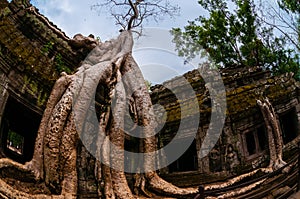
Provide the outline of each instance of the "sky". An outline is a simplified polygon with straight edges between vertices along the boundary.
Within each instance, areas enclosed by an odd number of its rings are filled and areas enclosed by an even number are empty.
[[[135,41],[133,55],[141,69],[145,78],[153,84],[158,84],[196,68],[201,61],[200,59],[192,60],[190,64],[184,64],[185,60],[182,58],[177,56],[177,52],[175,50],[175,45],[172,41],[172,37],[169,32],[172,28],[177,27],[182,28],[188,24],[188,21],[192,21],[201,15],[207,15],[206,11],[199,5],[197,0],[170,0],[171,4],[180,6],[180,15],[173,18],[166,18],[162,21],[156,22],[155,21],[145,22],[143,25],[146,31],[144,31],[144,36]],[[121,28],[115,25],[115,20],[111,17],[104,7],[101,12],[91,9],[92,5],[99,3],[103,3],[103,0],[31,0],[32,4],[36,6],[42,14],[55,24],[71,38],[76,34],[80,33],[86,36],[92,34],[96,37],[100,38],[101,41],[105,41],[117,37]],[[274,5],[276,0],[262,1]]]
[[[91,10],[91,6],[97,3],[101,2],[101,0],[32,0],[32,2],[39,10],[43,14],[53,22],[60,28],[70,37],[78,33],[82,33],[84,35],[95,34],[93,35],[98,36],[103,40],[108,39],[118,34],[119,27],[114,25],[114,20],[108,16],[108,14],[104,8],[101,13],[94,10]],[[180,16],[173,19],[166,19],[158,23],[154,22],[145,23],[144,26],[147,27],[157,27],[169,29],[173,27],[182,27],[187,24],[187,20],[192,20],[196,18],[200,15],[202,10],[200,6],[197,2],[197,0],[170,0],[174,5],[178,5],[180,8]]]
[[[168,31],[174,27],[178,27],[182,28],[188,24],[188,20],[193,20],[204,12],[196,0],[171,0],[172,4],[180,6],[180,15],[173,18],[166,18],[158,23],[154,21],[147,22],[143,25],[146,30],[150,28],[149,34],[144,37],[139,38],[136,42],[138,47],[135,46],[133,54],[142,71],[145,78],[153,84],[161,83],[195,68],[194,64],[184,64],[183,58],[178,57],[175,51],[175,46],[172,42],[172,37]],[[109,15],[107,11],[103,8],[101,13],[91,9],[91,6],[102,1],[100,0],[31,0],[32,4],[36,6],[42,14],[55,24],[71,38],[76,34],[80,33],[86,36],[92,33],[95,37],[99,37],[102,42],[118,36],[120,27],[116,26],[114,20]]]

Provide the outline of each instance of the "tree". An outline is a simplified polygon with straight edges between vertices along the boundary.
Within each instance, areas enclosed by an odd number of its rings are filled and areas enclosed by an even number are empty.
[[[279,0],[277,1],[279,6],[283,12],[279,12],[274,9],[275,8],[271,7],[271,13],[269,13],[271,17],[275,18],[279,23],[283,24],[284,25],[274,24],[274,26],[286,36],[299,52],[300,50],[300,16],[299,18],[300,10],[300,2],[296,0]],[[286,29],[291,30],[288,32],[284,31],[284,29]]]
[[[277,3],[270,3],[264,1],[260,1],[260,5],[258,9],[260,13],[260,19],[267,25],[272,26],[276,30],[282,35],[283,35],[290,45],[294,47],[299,53],[300,47],[299,43],[300,39],[300,20],[299,16],[300,12],[300,6],[299,1],[295,0],[278,0]]]
[[[109,109],[100,113],[98,133],[89,135],[88,140],[96,140],[95,154],[101,157],[103,163],[98,162],[95,169],[95,174],[99,180],[104,180],[105,184],[100,189],[99,198],[135,198],[127,183],[122,167],[124,167],[124,154],[112,148],[110,142],[123,149],[124,147],[124,108],[127,88],[132,89],[132,106],[137,107],[134,113],[140,122],[145,125],[145,134],[152,133],[154,125],[146,125],[153,122],[153,112],[149,95],[141,73],[131,54],[132,40],[130,31],[124,31],[118,38],[98,46],[93,51],[91,55],[82,65],[75,74],[69,76],[65,73],[56,81],[46,107],[38,132],[33,159],[24,165],[15,162],[9,159],[0,159],[0,169],[7,168],[12,173],[17,172],[19,177],[15,180],[24,179],[38,183],[43,182],[53,191],[52,195],[27,193],[13,188],[0,178],[0,196],[6,198],[76,198],[78,182],[76,164],[76,147],[80,137],[83,141],[86,137],[81,134],[90,133],[91,120],[81,116],[91,115],[90,107],[94,106],[93,95],[99,84],[108,85],[110,92],[110,101],[114,91],[117,96],[114,103],[117,115],[113,114]],[[151,190],[164,195],[185,198],[198,192],[196,188],[179,188],[161,179],[153,169],[155,165],[153,157],[146,155],[143,166],[146,172],[137,174],[135,186],[136,193],[152,197]],[[267,173],[273,170],[273,166],[279,166],[271,158],[270,167],[258,169],[234,178],[222,183],[211,184],[204,187],[205,190],[212,190],[231,186],[261,171]],[[261,108],[265,118],[270,123],[269,139],[271,139],[274,151],[280,151],[279,158],[282,154],[280,142],[275,143],[274,138],[278,129],[278,125],[271,110],[273,106],[263,104]],[[151,152],[156,150],[156,141],[153,136],[143,140],[143,152]],[[229,197],[244,193],[261,184],[264,180],[239,190],[233,190]],[[133,82],[131,78],[126,78],[121,81],[119,76],[129,71],[136,75]],[[274,134],[272,128],[275,128]],[[148,185],[146,189],[145,182]]]
[[[191,58],[197,54],[202,47],[208,53],[213,61],[221,67],[244,67],[259,66],[270,69],[276,74],[280,74],[289,71],[295,72],[297,79],[299,76],[299,58],[295,54],[293,49],[286,48],[286,39],[277,37],[274,33],[273,27],[267,27],[263,25],[256,12],[254,2],[250,0],[243,1],[239,0],[226,1],[222,0],[212,1],[204,1],[200,0],[199,3],[209,13],[209,17],[201,16],[193,21],[189,21],[189,24],[185,27],[185,31],[175,27],[172,31],[179,55]],[[229,2],[235,6],[234,8],[229,8],[227,2]]]
[[[282,153],[283,143],[282,137],[280,131],[280,125],[278,122],[275,111],[273,107],[267,98],[263,100],[257,100],[257,103],[262,113],[263,117],[265,121],[268,137],[269,151],[270,155],[270,159],[269,168],[272,168],[277,169],[282,167],[287,164],[283,161]]]
[[[165,195],[184,198],[198,192],[196,188],[179,188],[161,179],[155,171],[156,165],[154,155],[157,145],[154,132],[155,125],[154,114],[148,90],[141,72],[132,55],[133,38],[131,29],[140,23],[135,22],[138,17],[136,10],[143,1],[138,0],[134,3],[129,0],[130,7],[128,13],[132,13],[129,18],[124,18],[127,29],[121,32],[118,38],[103,43],[93,42],[88,38],[89,44],[95,47],[86,59],[74,74],[68,75],[64,72],[56,82],[49,98],[39,127],[32,160],[24,165],[15,162],[9,159],[0,159],[0,169],[6,168],[12,173],[18,173],[16,180],[24,179],[37,183],[42,182],[51,190],[51,194],[34,194],[14,189],[0,178],[0,196],[4,198],[76,198],[78,184],[76,163],[77,155],[76,148],[80,139],[98,159],[103,161],[97,163],[95,169],[95,175],[99,182],[103,180],[104,184],[99,183],[99,197],[110,199],[114,198],[129,199],[135,197],[128,185],[124,172],[124,146],[125,134],[124,127],[125,107],[129,104],[132,115],[136,124],[142,127],[141,133],[146,137],[140,143],[140,152],[146,154],[140,168],[144,173],[137,173],[135,187],[136,193],[151,197],[151,191]],[[102,106],[97,119],[94,113],[95,93],[99,87],[104,87],[108,91],[103,95],[108,106]],[[205,186],[205,190],[229,186],[238,182],[250,175],[257,173],[259,169],[248,174],[242,175],[223,183]],[[86,40],[81,38],[80,41],[86,44]],[[242,189],[248,191],[252,187]],[[73,42],[79,45],[80,42]],[[260,185],[256,182],[255,186]]]
[[[136,123],[144,128],[142,133],[147,137],[143,139],[141,150],[145,155],[141,170],[146,172],[137,175],[135,187],[148,197],[153,195],[145,189],[145,181],[147,181],[148,189],[167,195],[180,196],[185,196],[196,193],[198,189],[190,188],[178,188],[160,178],[155,171],[155,164],[154,153],[156,149],[156,140],[154,131],[155,126],[154,115],[150,97],[145,81],[139,68],[131,54],[133,45],[132,29],[139,27],[147,17],[157,17],[161,13],[170,13],[168,0],[163,7],[160,0],[150,2],[141,0],[129,1],[108,1],[103,5],[129,6],[122,15],[113,12],[113,6],[111,11],[117,21],[124,29],[117,39],[99,44],[97,40],[90,42],[92,46],[96,46],[75,73],[71,75],[64,74],[56,81],[49,99],[39,128],[32,160],[24,165],[19,164],[7,159],[0,159],[0,167],[16,168],[25,175],[32,173],[37,182],[41,181],[45,183],[47,187],[62,198],[76,198],[78,183],[76,165],[76,147],[80,138],[87,148],[96,145],[93,151],[97,159],[103,161],[96,164],[95,173],[100,183],[102,179],[105,183],[99,190],[99,197],[110,198],[135,198],[127,183],[124,171],[124,143],[125,139],[124,124],[125,105],[129,102],[126,100],[130,97],[130,106],[135,107],[132,114],[137,119]],[[109,89],[106,98],[109,105],[99,113],[99,121],[95,124],[90,121],[90,115],[94,115],[89,109],[95,105],[94,94],[100,84]],[[13,189],[0,179],[0,195],[10,198],[22,197],[27,198],[52,198],[41,194],[31,194]],[[91,133],[90,128],[96,128],[96,133]],[[86,140],[96,140],[96,142],[90,142]]]
[[[121,26],[123,30],[127,30],[139,28],[141,32],[143,26],[143,22],[149,20],[155,20],[156,22],[163,19],[164,16],[174,17],[174,16],[178,15],[180,9],[177,5],[173,5],[169,0],[137,0],[134,2],[131,0],[104,0],[103,2],[92,6],[92,9],[102,11],[102,9],[109,9],[108,13],[115,19],[116,25]]]
[[[259,13],[258,17],[262,25],[271,27],[277,35],[281,37],[281,41],[285,41],[280,45],[283,47],[288,47],[287,53],[289,54],[289,57],[293,58],[298,64],[295,65],[291,64],[291,67],[283,67],[278,69],[277,73],[283,73],[287,71],[291,71],[295,73],[295,78],[299,80],[300,79],[299,74],[299,67],[300,37],[300,16],[299,18],[300,10],[300,6],[299,1],[295,0],[278,0],[276,4],[276,2],[260,1],[257,10],[258,14]]]

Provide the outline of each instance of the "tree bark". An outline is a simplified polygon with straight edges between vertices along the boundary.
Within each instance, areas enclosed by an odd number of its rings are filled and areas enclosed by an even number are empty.
[[[68,89],[60,101],[55,107],[51,116],[49,120],[48,127],[48,131],[44,139],[44,156],[43,158],[44,162],[45,180],[46,184],[50,186],[54,190],[61,189],[61,185],[60,180],[61,175],[59,171],[61,171],[61,166],[60,159],[64,152],[61,149],[62,140],[65,126],[71,110],[72,104],[72,96],[70,90]],[[64,136],[69,136],[71,132],[69,132]]]
[[[103,167],[102,167],[104,175],[104,183],[105,181],[104,190],[104,194],[106,199],[116,199],[115,194],[113,190],[113,186],[111,174],[110,170],[109,164],[103,164]],[[110,163],[110,147],[109,142],[110,144],[109,137],[108,135],[103,142],[102,151],[102,160],[106,163]]]
[[[156,172],[157,168],[156,159],[157,143],[155,135],[156,122],[150,96],[142,74],[132,55],[133,38],[130,31],[123,31],[118,38],[101,44],[96,47],[75,74],[69,76],[64,74],[56,83],[48,101],[38,132],[33,159],[24,165],[19,164],[7,159],[0,159],[0,169],[7,167],[14,167],[26,175],[32,171],[34,178],[44,182],[52,191],[52,195],[35,194],[25,193],[15,189],[0,179],[0,196],[4,198],[76,198],[78,182],[76,164],[77,154],[76,150],[79,137],[88,149],[95,142],[97,147],[92,151],[98,160],[95,167],[95,176],[99,185],[99,196],[103,196],[107,199],[124,198],[135,198],[129,187],[124,172],[124,150],[125,134],[124,125],[125,109],[128,101],[134,116],[135,125],[141,127],[142,142],[139,152],[144,154],[140,165],[134,193],[139,193],[149,197],[153,196],[152,192],[174,197],[188,197],[198,192],[196,188],[179,188],[163,180]],[[275,112],[268,100],[262,102],[258,100],[257,102],[263,114],[267,127],[270,152],[270,166],[275,167],[284,163],[282,159],[282,141]],[[87,120],[94,113],[89,109],[95,105],[93,99],[98,84],[106,85],[109,90],[109,100],[110,106],[100,114],[100,119],[97,128]],[[221,184],[205,186],[205,190],[229,186],[240,181],[248,176],[254,175],[257,171],[236,177],[231,181]],[[91,127],[98,129],[96,133],[90,132]],[[243,190],[252,188],[258,184],[254,184]],[[269,168],[260,171],[269,172]]]
[[[62,161],[61,165],[65,165],[63,166],[65,167],[61,168],[62,172],[62,195],[63,195],[68,198],[76,198],[77,196],[77,184],[78,180],[77,175],[77,170],[76,165],[77,161],[77,150],[78,136],[74,122],[74,118],[72,112],[69,117],[65,127],[64,132],[69,132],[68,134],[64,134],[61,141],[62,145],[62,156],[60,161]]]
[[[177,196],[182,196],[197,193],[197,189],[193,188],[179,188],[165,181],[157,175],[155,171],[157,167],[156,168],[155,152],[157,148],[156,145],[155,130],[156,124],[154,118],[155,118],[150,96],[147,89],[142,73],[130,53],[126,58],[126,62],[124,65],[123,70],[121,70],[122,75],[126,75],[126,73],[134,74],[135,80],[131,82],[129,78],[125,78],[125,83],[131,90],[133,94],[133,98],[136,105],[137,112],[137,116],[143,127],[143,137],[144,135],[143,143],[145,156],[144,157],[144,163],[143,168],[145,172],[145,177],[151,189],[155,191],[166,195]],[[131,75],[128,76],[131,77]]]
[[[44,137],[46,133],[49,121],[52,113],[55,106],[61,99],[61,98],[66,90],[71,81],[72,77],[66,74],[67,73],[62,73],[62,76],[58,79],[54,85],[46,106],[38,131],[35,146],[33,157],[31,161],[26,163],[25,165],[27,169],[32,170],[35,175],[36,180],[43,179],[44,179],[44,168],[43,161]]]
[[[125,143],[124,124],[125,110],[126,102],[126,93],[119,72],[118,75],[118,83],[115,88],[116,96],[113,105],[114,109],[115,109],[112,120],[112,124],[110,134],[110,140],[115,146],[118,150],[112,150],[110,156],[111,154],[111,164],[115,164],[111,168],[111,173],[114,191],[117,197],[121,199],[132,199],[134,198],[130,189],[127,182],[124,172],[124,141]],[[118,167],[118,170],[114,169],[114,168]]]
[[[270,159],[269,167],[275,170],[277,170],[287,164],[283,161],[282,156],[283,141],[282,138],[280,131],[278,120],[277,120],[275,111],[273,107],[267,98],[263,100],[264,101],[257,100],[257,104],[258,104],[263,116],[267,130],[269,147]]]

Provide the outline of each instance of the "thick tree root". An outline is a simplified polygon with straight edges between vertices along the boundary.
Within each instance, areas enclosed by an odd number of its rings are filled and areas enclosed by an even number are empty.
[[[63,199],[67,198],[63,195],[50,195],[38,194],[34,195],[19,191],[12,187],[8,185],[2,180],[0,180],[0,198],[9,199]]]
[[[130,31],[125,31],[116,39],[96,46],[75,74],[71,76],[64,74],[56,83],[51,94],[38,131],[33,160],[23,166],[8,159],[0,159],[0,169],[11,167],[25,174],[31,173],[35,179],[45,183],[53,195],[33,194],[25,193],[12,187],[0,179],[0,196],[4,198],[76,198],[78,181],[77,176],[76,161],[77,155],[76,148],[79,137],[87,149],[96,142],[97,148],[93,150],[97,159],[102,161],[96,163],[95,172],[95,177],[101,185],[98,196],[103,196],[107,199],[131,199],[135,198],[127,183],[124,171],[124,147],[125,137],[124,122],[126,106],[130,103],[135,125],[141,127],[141,134],[144,138],[140,145],[140,152],[145,154],[143,162],[138,169],[142,171],[136,183],[134,192],[149,197],[153,196],[152,191],[159,194],[174,197],[185,197],[193,195],[199,191],[195,188],[179,188],[163,180],[156,172],[156,159],[154,153],[157,149],[155,134],[154,130],[156,125],[152,103],[142,74],[131,54],[133,43],[133,39]],[[267,99],[264,103],[258,101],[264,117],[268,131],[270,154],[270,168],[259,169],[232,179],[225,183],[205,186],[205,190],[228,187],[260,171],[267,173],[272,169],[284,165],[282,158],[282,142],[274,110]],[[94,92],[99,84],[105,85],[109,90],[110,95],[108,100],[111,104],[100,116],[100,120],[97,127],[87,119],[94,113],[90,110],[94,105]],[[243,189],[234,191],[221,197],[231,197],[242,192],[252,189],[264,181],[260,181]],[[96,133],[90,132],[93,128],[98,129]],[[116,114],[112,114],[112,105]]]
[[[217,197],[207,197],[207,199],[221,199],[230,198],[234,198],[234,197],[247,192],[252,190],[260,185],[264,182],[265,182],[266,179],[264,179],[259,181],[242,188],[237,190],[232,191],[228,193],[221,195]]]
[[[244,179],[253,175],[260,171],[264,173],[270,173],[283,167],[288,163],[283,161],[282,156],[283,141],[280,132],[279,124],[277,120],[275,111],[273,107],[267,98],[262,101],[257,99],[257,103],[263,115],[265,122],[267,130],[269,147],[270,158],[270,162],[268,168],[263,168],[257,169],[248,173],[238,176],[224,183],[219,183],[212,185],[205,186],[205,190],[219,189],[231,186],[239,182]],[[267,180],[263,179],[259,181],[242,188],[236,189],[238,190],[233,190],[225,194],[221,195],[217,197],[207,197],[210,198],[231,198],[241,194],[249,191],[255,188]],[[284,173],[288,173],[292,165],[283,169],[282,172]]]
[[[150,185],[150,189],[162,194],[164,194],[172,196],[179,196],[190,195],[194,194],[198,192],[198,189],[196,188],[180,188],[171,184],[172,183],[167,182],[160,177],[158,176],[156,172],[149,172],[146,174],[146,178],[149,185]]]
[[[270,160],[269,168],[271,168],[274,170],[276,170],[286,165],[286,162],[283,161],[282,156],[283,142],[282,137],[280,132],[279,123],[277,119],[275,111],[273,107],[269,101],[267,97],[262,101],[257,99],[257,103],[263,115],[264,120],[266,125],[268,137]],[[288,167],[283,171],[288,173],[289,169],[289,168]]]
[[[61,77],[57,80],[53,88],[47,103],[39,128],[37,135],[35,146],[34,154],[32,159],[31,161],[26,163],[25,166],[34,173],[35,177],[36,180],[43,179],[44,175],[44,166],[42,161],[44,154],[43,150],[44,140],[45,135],[48,128],[48,123],[55,107],[56,105],[61,99],[72,79],[72,76],[68,75],[67,74],[63,72]]]
[[[271,173],[273,170],[270,168],[261,168],[254,170],[250,172],[243,174],[240,175],[228,180],[228,181],[221,183],[217,183],[205,186],[205,190],[209,190],[220,189],[228,187],[233,185],[245,179],[246,178],[253,176],[257,173],[260,172],[267,173]]]

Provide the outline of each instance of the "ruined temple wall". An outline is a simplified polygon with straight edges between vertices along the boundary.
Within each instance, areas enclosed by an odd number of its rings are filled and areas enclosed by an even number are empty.
[[[91,49],[84,46],[78,46],[74,47],[72,44],[73,40],[69,38],[56,26],[44,16],[40,14],[38,10],[30,4],[30,0],[12,0],[10,3],[6,0],[0,0],[0,127],[3,127],[3,114],[12,112],[7,105],[21,107],[19,115],[22,115],[22,111],[29,112],[41,118],[49,95],[54,83],[62,71],[69,73],[74,72]],[[85,149],[83,145],[78,143],[78,162],[79,190],[82,194],[83,198],[95,197],[97,183],[94,176],[94,158]],[[0,157],[8,157],[20,162],[24,161],[18,157],[10,156],[6,146],[7,133],[0,130]],[[34,141],[37,131],[32,132],[32,129],[27,129],[26,140],[30,139]],[[30,151],[33,147],[35,143],[30,143]],[[14,123],[17,121],[12,121],[9,123]],[[37,126],[40,121],[36,121]],[[14,119],[18,118],[17,115]]]
[[[4,74],[0,72],[1,76],[0,74],[0,130],[1,128],[1,122],[3,118],[4,111],[8,96],[7,86],[8,86],[7,78]],[[3,157],[5,157],[4,153],[2,149],[2,147],[0,147],[0,158]],[[3,136],[1,132],[0,135],[0,140],[3,140]]]
[[[7,90],[8,84],[7,80],[8,81],[6,76],[5,75],[0,73],[1,74],[0,77],[0,120],[1,122],[4,110],[8,96],[8,92]]]
[[[7,0],[1,0],[0,3],[0,118],[0,126],[3,127],[3,116],[7,103],[13,101],[23,107],[21,110],[29,110],[35,114],[42,115],[46,102],[51,90],[52,86],[59,74],[55,70],[56,64],[45,50],[47,43],[52,42],[54,47],[59,51],[61,45],[67,45],[67,42],[60,39],[58,37],[54,38],[54,32],[49,28],[47,19],[39,19],[37,15],[39,14],[31,4],[27,1],[14,0],[9,3]],[[69,50],[70,46],[63,51],[70,53],[67,55],[75,55],[75,53]],[[2,133],[0,133],[2,146],[5,145]],[[7,114],[12,110],[6,110]],[[9,122],[14,124],[14,121]]]
[[[0,0],[0,48],[0,118],[2,116],[8,96],[18,99],[21,104],[41,114],[52,86],[62,69],[68,69],[75,70],[88,51],[82,49],[75,49],[70,45],[69,40],[58,28],[43,16],[39,14],[37,10],[30,5],[29,1],[14,0],[10,4],[5,0]],[[267,155],[266,150],[250,155],[247,146],[246,134],[256,132],[259,127],[263,126],[264,122],[259,109],[256,104],[256,100],[266,95],[270,100],[279,116],[284,115],[294,108],[298,119],[297,124],[299,129],[300,108],[299,101],[299,85],[289,74],[278,77],[272,77],[269,72],[257,67],[246,69],[227,69],[221,71],[227,94],[228,112],[222,135],[213,151],[206,157],[197,159],[197,171],[203,173],[211,173],[224,171],[233,173],[238,171],[237,165],[243,164],[250,168],[255,168],[262,165]],[[188,104],[191,93],[186,93],[183,85],[186,81],[179,78],[172,79],[163,86],[159,85],[152,88],[152,99],[154,103],[160,103],[169,113],[166,124],[160,134],[160,142],[165,143],[172,139],[180,121],[180,108],[191,114],[201,114],[199,129],[189,129],[189,118],[185,118],[184,134],[182,138],[193,135],[196,130],[196,148],[198,155],[209,125],[211,106],[210,98],[205,87],[205,83],[197,71],[191,71],[184,75],[194,90],[200,106],[199,111]],[[98,183],[94,177],[95,160],[80,143],[79,143],[77,164],[79,179],[79,192],[88,197],[95,194]],[[184,99],[184,107],[179,107],[176,97],[165,88],[176,89]]]
[[[288,117],[297,118],[293,123],[298,127],[290,127],[294,132],[290,135],[285,135],[289,132],[282,132],[287,144],[298,136],[299,123],[299,83],[292,78],[293,74],[289,73],[277,77],[271,76],[270,71],[265,71],[258,67],[253,68],[235,69],[231,70],[225,69],[220,72],[222,76],[226,91],[227,108],[226,119],[222,134],[216,145],[209,155],[201,159],[198,158],[198,172],[204,173],[219,172],[225,171],[233,174],[244,169],[251,169],[263,166],[268,158],[266,131],[263,118],[259,108],[255,100],[268,97],[278,115],[278,119],[282,124],[282,131],[286,128],[289,128],[284,126]],[[190,83],[195,91],[200,107],[201,118],[196,138],[196,148],[198,155],[209,125],[210,112],[211,110],[210,103],[210,98],[203,81],[197,71],[192,71],[183,75]],[[166,141],[173,138],[176,128],[174,128],[174,124],[179,123],[181,118],[178,114],[183,107],[179,107],[171,92],[166,90],[164,84],[152,87],[152,95],[153,103],[159,103],[164,106],[167,111],[172,116],[168,117],[167,122],[160,133],[160,137]],[[165,83],[172,90],[185,92],[185,89],[180,90],[182,82],[181,78],[175,78]],[[194,129],[189,129],[187,124],[186,136],[192,135]],[[194,110],[190,110],[192,115]]]
[[[78,66],[88,53],[91,50],[72,46],[72,39],[68,38],[61,30],[44,16],[39,13],[38,9],[32,6],[28,0],[14,0],[9,3],[5,0],[2,0],[0,4],[0,70],[8,77],[10,90],[22,98],[27,99],[33,108],[39,109],[38,112],[42,113],[53,85],[62,72],[72,73]]]
[[[5,87],[9,95],[37,113],[42,114],[53,85],[56,80],[62,71],[70,73],[76,70],[80,63],[88,53],[90,49],[75,47],[71,44],[73,40],[69,38],[56,26],[44,16],[40,14],[38,10],[30,4],[30,0],[12,0],[10,3],[6,0],[0,0],[0,72],[2,88]],[[6,97],[1,99],[1,111],[3,112]]]
[[[240,163],[244,164],[246,168],[255,168],[264,166],[268,158],[268,154],[265,124],[261,113],[256,104],[256,100],[264,97],[268,97],[277,114],[277,118],[281,126],[281,133],[286,144],[296,138],[299,134],[299,119],[296,114],[299,114],[299,82],[297,82],[292,78],[292,74],[286,74],[277,77],[269,76],[271,77],[261,79],[254,83],[235,88],[235,89],[227,93],[227,97],[229,108],[229,117],[231,121],[231,131],[230,136],[227,136],[227,143],[231,143],[235,147]],[[291,128],[293,132],[282,132],[287,130],[286,117],[287,112],[292,121],[294,117],[296,121],[288,125],[294,125],[298,127]],[[253,137],[253,142],[250,141]],[[250,144],[254,145],[252,148]]]

